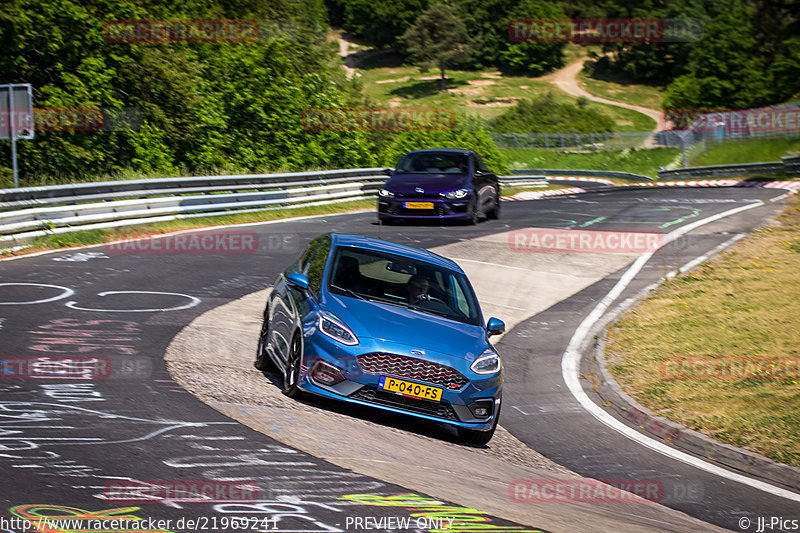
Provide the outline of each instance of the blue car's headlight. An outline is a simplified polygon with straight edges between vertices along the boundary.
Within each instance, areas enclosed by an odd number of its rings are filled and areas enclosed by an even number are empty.
[[[379,195],[382,197],[390,198],[394,198],[395,194],[388,190],[382,187],[379,191]]]
[[[468,189],[457,189],[459,190],[450,191],[446,193],[443,193],[443,196],[448,199],[458,199],[466,197],[470,192]]]
[[[470,366],[471,370],[478,374],[490,374],[497,373],[501,368],[501,363],[499,355],[491,348],[487,348]]]
[[[359,341],[355,334],[341,321],[336,317],[329,313],[321,312],[318,317],[317,322],[317,327],[320,332],[329,337],[343,344],[351,346],[359,344]]]

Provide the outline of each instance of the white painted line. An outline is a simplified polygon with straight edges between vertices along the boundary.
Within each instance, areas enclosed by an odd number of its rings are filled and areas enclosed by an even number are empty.
[[[75,300],[65,303],[66,306],[72,309],[97,312],[158,312],[184,310],[194,307],[202,301],[198,298],[185,294],[170,292],[146,291],[106,291],[97,294],[102,297],[103,296],[119,294],[149,294],[177,296],[190,299],[190,302],[181,306],[177,306],[169,308],[137,309],[105,309],[85,308],[77,306]]]
[[[476,260],[451,257],[447,257],[456,262],[465,262],[485,265],[500,268],[519,270],[526,272],[533,272],[533,270],[525,268],[506,265],[488,262]]]
[[[54,288],[62,290],[62,294],[50,298],[24,302],[0,302],[0,305],[24,305],[46,303],[59,300],[70,296],[74,294],[74,290],[69,288],[56,285],[36,283],[0,283],[0,286],[32,286]]]
[[[691,270],[700,264],[708,260],[708,259],[721,251],[726,249],[732,246],[739,241],[746,237],[746,234],[738,234],[719,245],[709,252],[698,257],[680,267],[676,270],[674,270],[666,274],[665,279],[670,280],[679,274]]]
[[[121,243],[146,239],[162,238],[183,233],[197,232],[231,228],[273,224],[334,216],[368,213],[374,212],[371,210],[357,210],[347,212],[316,215],[310,215],[265,221],[238,224],[222,225],[188,229],[124,240],[112,241],[115,243]],[[109,245],[113,243],[110,242],[93,244],[66,248],[60,248],[52,250],[45,250],[38,252],[5,258],[0,258],[0,262],[20,259],[34,257],[42,255]]]
[[[599,421],[630,439],[663,455],[727,479],[738,482],[774,495],[800,502],[800,495],[785,489],[729,471],[716,465],[709,463],[687,453],[672,448],[661,442],[646,436],[622,423],[601,408],[590,399],[581,386],[579,379],[581,348],[593,327],[649,260],[656,251],[640,255],[616,284],[583,321],[575,331],[562,358],[562,376],[569,390],[582,407]],[[679,228],[665,236],[663,246],[677,237],[701,226],[764,204],[761,200],[753,204],[732,209]]]

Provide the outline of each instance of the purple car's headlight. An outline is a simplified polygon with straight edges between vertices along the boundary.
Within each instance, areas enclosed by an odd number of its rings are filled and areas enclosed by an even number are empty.
[[[386,198],[394,198],[395,194],[392,192],[382,187],[379,191],[379,196]]]
[[[499,355],[491,348],[487,348],[471,365],[470,367],[475,373],[484,375],[497,373],[501,368],[501,363]]]
[[[445,198],[450,199],[460,199],[465,197],[471,192],[467,189],[457,189],[459,190],[450,191],[442,194]]]
[[[359,341],[355,334],[340,320],[330,313],[320,312],[317,321],[317,329],[325,335],[343,344],[350,346],[359,344]]]

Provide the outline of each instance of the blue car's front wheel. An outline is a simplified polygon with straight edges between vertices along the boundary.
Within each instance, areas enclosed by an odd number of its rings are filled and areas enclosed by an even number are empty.
[[[458,432],[459,440],[467,444],[482,446],[488,443],[492,439],[498,424],[500,414],[501,402],[498,402],[497,410],[495,414],[493,423],[491,429],[483,431],[484,430],[475,430],[467,428],[458,427]]]
[[[300,336],[297,332],[293,337],[289,352],[287,356],[286,366],[284,370],[284,380],[283,393],[292,398],[297,398],[301,393],[298,384],[300,372],[302,352]]]

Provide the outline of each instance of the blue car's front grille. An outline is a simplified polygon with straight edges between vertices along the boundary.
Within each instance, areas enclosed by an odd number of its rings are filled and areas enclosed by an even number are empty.
[[[458,417],[450,404],[445,402],[435,402],[413,398],[383,391],[372,387],[365,386],[350,396],[350,398],[359,400],[375,404],[382,405],[416,413],[432,416],[448,420],[459,421]]]
[[[451,391],[457,391],[462,389],[470,382],[467,378],[451,367],[420,359],[400,355],[383,353],[360,354],[357,358],[359,365],[363,372],[374,374],[390,376],[433,384]]]

